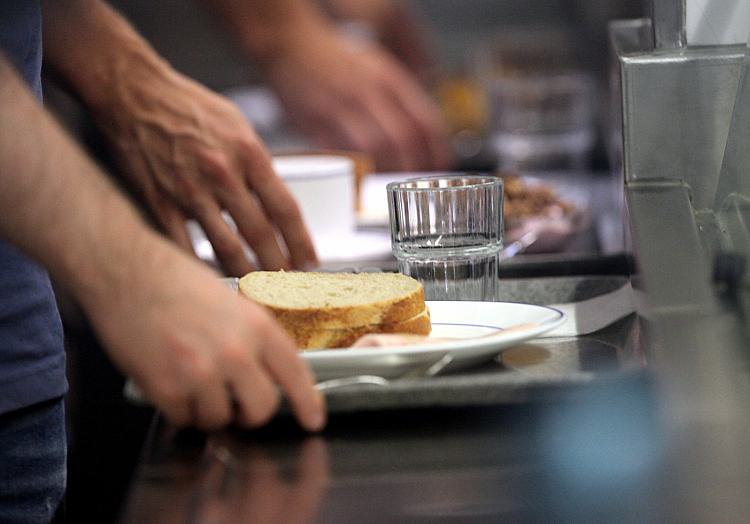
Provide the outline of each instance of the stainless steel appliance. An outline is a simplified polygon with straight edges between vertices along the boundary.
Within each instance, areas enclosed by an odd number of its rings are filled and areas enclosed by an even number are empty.
[[[741,521],[750,507],[745,493],[750,482],[750,465],[747,452],[750,391],[747,371],[749,282],[745,269],[750,250],[750,86],[750,55],[744,45],[689,46],[685,28],[688,5],[683,1],[653,0],[652,19],[615,22],[609,26],[613,52],[613,92],[616,110],[614,147],[625,198],[629,244],[637,264],[638,311],[647,329],[652,364],[661,392],[661,405],[667,429],[665,443],[669,448],[668,475],[673,483],[680,512],[691,521]]]

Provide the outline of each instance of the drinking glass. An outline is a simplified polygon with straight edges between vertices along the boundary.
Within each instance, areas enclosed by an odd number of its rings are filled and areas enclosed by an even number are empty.
[[[539,73],[496,79],[488,84],[491,112],[490,133],[490,144],[499,157],[500,168],[526,170],[585,169],[589,162],[595,139],[594,117],[595,83],[589,74],[576,71],[568,71],[557,73]]]
[[[424,285],[426,300],[494,300],[496,296],[498,261],[503,242],[503,180],[498,177],[478,175],[439,175],[389,183],[387,187],[392,248],[401,272],[417,279]]]
[[[488,146],[497,156],[499,168],[525,171],[580,170],[588,167],[596,136],[597,87],[593,76],[577,62],[575,50],[575,41],[568,32],[539,28],[526,28],[521,31],[505,31],[501,34],[494,34],[476,46],[473,59],[476,76],[485,87],[489,117],[487,122]]]

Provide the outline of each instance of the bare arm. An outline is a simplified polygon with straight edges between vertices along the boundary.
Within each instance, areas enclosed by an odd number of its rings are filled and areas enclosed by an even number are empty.
[[[174,424],[193,424],[209,429],[223,426],[235,418],[240,424],[257,425],[269,419],[278,404],[277,383],[288,396],[303,426],[318,430],[324,419],[322,399],[312,387],[311,376],[288,337],[260,307],[229,292],[218,282],[215,274],[182,253],[146,227],[135,211],[37,103],[0,53],[0,178],[0,235],[43,264],[82,304],[114,362],[135,381]]]
[[[206,0],[225,21],[250,61],[259,64],[267,79],[279,95],[291,120],[319,146],[360,151],[373,155],[379,170],[421,170],[444,169],[450,166],[451,157],[445,124],[436,107],[411,73],[379,46],[353,42],[339,34],[316,4],[308,0]]]
[[[133,29],[123,18],[100,0],[45,0],[43,4],[45,52],[46,61],[90,109],[120,162],[124,173],[137,188],[161,227],[185,249],[192,249],[185,227],[186,218],[196,218],[205,230],[225,270],[230,274],[241,275],[252,269],[243,252],[240,237],[246,240],[265,269],[293,268],[304,269],[317,265],[315,252],[296,203],[272,168],[268,152],[239,111],[230,102],[174,71]],[[225,208],[238,226],[239,236],[228,227],[220,214]]]

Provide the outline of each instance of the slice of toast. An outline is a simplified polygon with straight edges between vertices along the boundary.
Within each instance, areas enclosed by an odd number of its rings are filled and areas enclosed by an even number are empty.
[[[257,271],[240,278],[239,286],[242,293],[270,310],[283,326],[292,328],[300,324],[310,329],[342,329],[363,326],[394,323],[406,320],[419,314],[425,309],[423,286],[410,277],[397,273],[339,273],[273,272]]]
[[[267,272],[252,272],[240,279],[239,285],[241,293],[267,308],[295,339],[301,348],[340,347],[350,344],[363,334],[377,332],[402,332],[424,334],[429,333],[430,326],[429,315],[426,309],[422,285],[413,278],[397,273],[333,273]]]
[[[397,322],[341,329],[332,329],[312,330],[298,329],[291,333],[299,348],[303,350],[333,348],[344,348],[350,346],[364,335],[373,333],[382,334],[403,334],[428,335],[431,331],[431,322],[428,308],[407,320]]]

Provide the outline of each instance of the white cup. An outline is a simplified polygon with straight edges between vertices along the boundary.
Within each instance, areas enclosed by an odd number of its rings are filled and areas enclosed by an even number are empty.
[[[274,156],[273,163],[275,171],[284,182],[298,204],[306,224],[314,237],[348,237],[355,231],[354,180],[355,173],[353,160],[343,156],[311,155]]]

